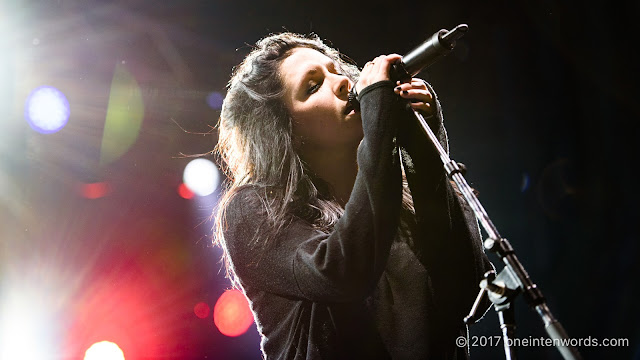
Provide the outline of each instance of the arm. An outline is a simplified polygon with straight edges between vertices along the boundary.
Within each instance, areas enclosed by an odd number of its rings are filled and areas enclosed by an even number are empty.
[[[372,291],[385,267],[390,247],[395,235],[400,207],[401,187],[401,172],[394,140],[397,126],[392,117],[399,105],[391,81],[380,81],[362,90],[361,103],[364,137],[358,149],[358,174],[343,216],[329,235],[319,232],[303,221],[294,218],[268,247],[253,246],[247,242],[265,225],[265,208],[262,204],[262,195],[251,189],[240,191],[229,204],[226,219],[225,244],[236,274],[245,289],[265,291],[280,295],[319,301],[350,301],[364,297]]]

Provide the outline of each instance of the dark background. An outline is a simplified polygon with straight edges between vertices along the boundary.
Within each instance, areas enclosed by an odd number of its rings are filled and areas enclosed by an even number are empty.
[[[219,263],[219,250],[211,246],[211,215],[218,193],[203,199],[184,200],[176,192],[189,157],[212,150],[216,141],[214,126],[220,113],[205,102],[212,90],[223,94],[232,68],[249,52],[251,43],[274,31],[314,32],[361,65],[381,53],[405,53],[440,29],[466,23],[470,28],[451,54],[419,75],[433,84],[443,105],[452,158],[468,165],[467,178],[502,235],[509,239],[534,282],[542,289],[552,313],[561,321],[571,338],[627,338],[628,347],[580,347],[584,358],[640,359],[638,235],[635,231],[640,220],[635,177],[639,121],[637,35],[634,23],[640,14],[639,4],[569,4],[561,1],[407,2],[357,1],[100,1],[13,1],[0,4],[0,29],[7,52],[3,53],[0,110],[0,285],[0,321],[6,334],[20,327],[9,320],[7,301],[19,291],[31,294],[28,313],[37,318],[50,350],[44,358],[78,357],[93,342],[110,339],[122,347],[128,359],[182,358],[187,359],[259,359],[259,338],[254,326],[244,335],[233,339],[220,334],[210,318],[196,318],[193,305],[203,301],[213,307],[219,295],[229,286]],[[100,143],[115,64],[123,64],[139,83],[145,104],[144,120],[137,141],[120,159],[107,165],[100,165]],[[22,115],[25,98],[36,85],[54,85],[66,94],[72,107],[68,125],[56,134],[42,135],[31,131]],[[540,318],[519,298],[516,302],[517,335],[522,338],[546,336]],[[91,201],[78,195],[77,184],[99,181],[110,183],[108,196]],[[501,334],[494,311],[469,330],[472,336]],[[553,347],[521,347],[520,359],[561,358]],[[504,358],[501,345],[472,347],[472,359]]]

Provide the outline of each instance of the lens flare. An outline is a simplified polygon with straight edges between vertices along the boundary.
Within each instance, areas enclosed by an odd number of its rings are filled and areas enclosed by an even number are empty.
[[[88,199],[96,199],[101,198],[107,195],[111,190],[109,183],[105,182],[96,182],[94,183],[84,183],[80,184],[79,189],[80,194],[84,197]]]
[[[115,69],[111,87],[101,148],[101,164],[107,164],[112,162],[121,157],[137,140],[141,127],[144,115],[144,106],[141,91],[137,81],[127,70],[123,65],[118,64]]]

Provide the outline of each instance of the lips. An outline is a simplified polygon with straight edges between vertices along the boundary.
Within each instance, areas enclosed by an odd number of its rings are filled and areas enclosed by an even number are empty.
[[[352,102],[348,101],[347,100],[346,106],[344,111],[344,115],[346,115],[350,113],[350,112],[355,110],[356,112],[358,111]]]

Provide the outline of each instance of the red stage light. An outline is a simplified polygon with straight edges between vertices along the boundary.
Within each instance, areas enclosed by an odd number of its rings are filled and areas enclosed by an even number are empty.
[[[214,307],[214,323],[222,334],[232,337],[241,335],[246,332],[253,322],[253,316],[246,298],[239,290],[228,290],[220,296]]]

